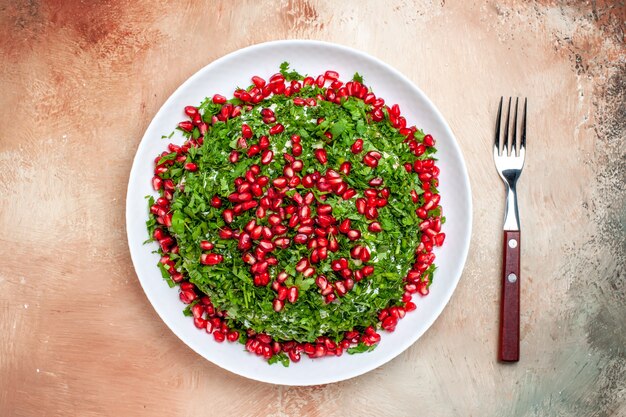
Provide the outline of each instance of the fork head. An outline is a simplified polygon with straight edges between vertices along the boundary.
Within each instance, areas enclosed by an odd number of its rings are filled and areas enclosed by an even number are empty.
[[[524,165],[526,141],[526,125],[527,99],[524,99],[521,122],[519,128],[520,142],[517,147],[518,127],[518,112],[519,98],[516,98],[512,125],[510,122],[512,97],[508,101],[506,119],[504,125],[503,132],[501,132],[502,106],[503,107],[504,98],[502,96],[499,106],[496,122],[493,152],[494,161],[498,172],[501,177],[509,186],[513,186],[519,177]]]

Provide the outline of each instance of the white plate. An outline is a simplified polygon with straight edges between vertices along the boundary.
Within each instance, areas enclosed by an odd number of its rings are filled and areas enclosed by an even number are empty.
[[[407,349],[429,328],[445,307],[459,280],[467,255],[471,235],[472,210],[469,180],[461,152],[447,123],[425,94],[395,69],[375,58],[350,48],[323,42],[294,40],[264,43],[236,51],[209,64],[184,82],[163,105],[150,124],[138,148],[131,171],[126,201],[126,224],[131,256],[139,279],[148,298],[161,318],[182,341],[205,358],[225,369],[248,378],[271,383],[289,385],[310,385],[330,383],[354,377],[381,366]],[[369,353],[311,360],[305,358],[287,368],[278,364],[270,366],[257,356],[245,352],[242,344],[216,343],[210,335],[194,327],[192,320],[182,314],[183,304],[179,301],[176,288],[168,288],[157,267],[158,255],[152,253],[157,244],[144,245],[147,235],[145,225],[148,215],[145,195],[154,194],[151,185],[154,156],[166,148],[168,141],[159,139],[171,132],[178,122],[184,119],[183,106],[199,104],[205,97],[218,93],[231,97],[235,86],[249,86],[251,76],[259,75],[265,78],[276,72],[284,60],[301,73],[316,75],[330,69],[338,71],[343,79],[349,79],[357,71],[363,75],[366,84],[388,103],[399,103],[408,122],[422,128],[436,138],[439,158],[441,203],[447,220],[443,230],[447,236],[444,246],[436,251],[438,268],[428,297],[414,296],[418,309],[407,315],[393,333],[382,332],[382,340],[377,348]],[[182,135],[176,134],[171,140],[182,144]],[[163,360],[177,360],[174,356]]]

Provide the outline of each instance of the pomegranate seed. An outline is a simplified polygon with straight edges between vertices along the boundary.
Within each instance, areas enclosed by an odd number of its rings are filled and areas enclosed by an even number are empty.
[[[334,284],[336,292],[339,297],[343,297],[347,292],[345,285],[342,281],[338,281]]]
[[[193,172],[197,171],[198,167],[197,164],[189,162],[190,163],[186,163],[184,166],[185,169],[191,172]]]
[[[251,80],[252,80],[253,84],[258,88],[261,89],[266,85],[266,81],[262,78],[258,76],[253,76]]]
[[[366,277],[372,275],[374,271],[374,267],[370,265],[365,265],[361,270],[364,277]]]
[[[423,140],[424,145],[428,147],[431,147],[435,145],[435,141],[433,137],[430,134],[426,134]]]
[[[417,285],[418,289],[418,293],[423,296],[425,296],[429,294],[428,282],[419,282]]]
[[[283,177],[280,177],[273,180],[273,185],[278,188],[281,189],[286,187],[287,185],[287,179]]]
[[[202,254],[201,257],[201,263],[205,265],[216,265],[222,262],[223,260],[223,256],[218,254],[210,253],[212,254]]]
[[[265,150],[267,151],[264,151],[261,158],[261,162],[263,165],[267,165],[268,164],[272,161],[274,153],[270,150]]]
[[[361,236],[361,232],[358,230],[349,230],[347,234],[348,239],[352,241],[359,239]]]
[[[242,132],[242,135],[244,139],[250,139],[253,135],[252,129],[248,125],[244,123],[241,128]]]
[[[372,168],[376,168],[378,165],[378,161],[374,156],[373,157],[371,152],[368,152],[363,158],[363,163],[368,166]]]
[[[325,72],[324,77],[328,80],[336,81],[339,77],[339,74],[335,71],[333,71],[329,70]]]
[[[273,307],[274,311],[279,312],[283,309],[284,305],[284,301],[283,301],[279,299],[275,299],[273,302]]]
[[[202,242],[201,240],[200,246],[202,250],[212,250],[214,247],[213,243],[209,242],[210,241],[203,240]]]
[[[233,232],[232,230],[228,228],[224,228],[219,231],[219,235],[221,239],[228,239],[232,238],[233,234]]]
[[[347,189],[342,195],[342,199],[344,200],[348,200],[356,195],[356,190],[355,190],[351,188],[349,189]]]
[[[279,123],[271,127],[269,131],[270,135],[276,135],[282,133],[284,130],[284,126],[281,124]]]
[[[154,190],[157,191],[161,189],[163,185],[163,181],[160,177],[156,176],[152,178],[152,185]]]
[[[339,230],[340,232],[345,234],[346,232],[347,234],[350,229],[351,225],[351,223],[350,219],[344,219],[339,226]]]
[[[196,107],[190,106],[186,106],[184,109],[185,114],[189,117],[192,118],[198,114],[198,110]]]
[[[214,338],[216,342],[221,343],[225,340],[225,334],[221,331],[214,331],[213,334]]]
[[[215,94],[212,99],[213,103],[218,104],[222,104],[226,103],[227,99],[223,96],[218,94]]]
[[[298,297],[298,288],[295,286],[293,286],[289,288],[287,297],[287,301],[291,303],[295,303],[297,301]]]
[[[281,301],[284,301],[287,297],[288,290],[287,287],[283,286],[279,286],[277,290],[277,299]]]
[[[222,216],[225,222],[229,224],[233,222],[234,218],[234,214],[233,210],[229,209],[227,209],[223,211]]]
[[[361,152],[363,148],[363,140],[361,139],[357,139],[351,146],[351,151],[353,154],[357,154]]]
[[[192,122],[188,121],[183,121],[178,124],[178,127],[182,130],[186,132],[190,132],[193,130],[194,126]]]
[[[366,200],[362,198],[358,198],[355,203],[357,211],[361,214],[365,214],[366,208],[366,204],[367,206]]]
[[[315,282],[318,287],[322,290],[324,290],[328,287],[328,283],[327,279],[324,275],[320,275],[316,277]]]
[[[342,163],[339,169],[339,171],[345,174],[345,175],[349,175],[351,170],[352,164],[349,162],[346,162]]]
[[[388,331],[394,331],[398,321],[397,317],[389,316],[388,317],[384,319],[381,325],[383,329],[387,330]]]
[[[369,232],[378,233],[382,231],[382,228],[379,222],[372,222],[368,227]]]
[[[377,109],[373,110],[371,114],[372,118],[373,121],[378,122],[382,121],[384,118],[384,114],[380,108],[375,108]]]
[[[288,278],[289,277],[288,275],[285,271],[281,271],[283,272],[279,273],[276,279],[276,283],[279,284],[281,284],[285,282]],[[279,289],[278,284],[276,288],[275,290],[277,291],[278,287]],[[274,286],[274,283],[273,284]]]
[[[314,152],[316,159],[322,164],[326,164],[327,162],[327,154],[325,150],[323,149],[316,149]]]
[[[378,195],[378,191],[374,189],[366,189],[364,192],[365,196],[369,198],[372,198],[377,196]]]
[[[293,362],[296,363],[300,361],[301,357],[299,353],[292,350],[288,352],[289,359]]]

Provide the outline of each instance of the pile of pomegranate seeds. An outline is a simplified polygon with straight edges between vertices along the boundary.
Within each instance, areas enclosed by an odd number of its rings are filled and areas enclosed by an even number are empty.
[[[236,90],[231,100],[217,93],[198,106],[184,107],[185,119],[177,125],[185,137],[183,145],[169,144],[168,149],[156,157],[152,184],[159,197],[149,199],[150,220],[146,223],[153,240],[159,244],[160,268],[169,285],[179,285],[179,295],[196,327],[210,333],[217,342],[241,342],[249,352],[286,365],[300,360],[303,355],[315,358],[372,350],[380,340],[379,330],[393,331],[405,314],[416,309],[412,294],[428,295],[435,268],[433,249],[444,244],[440,198],[437,190],[439,170],[433,157],[435,139],[407,123],[397,104],[388,105],[368,88],[357,73],[352,80],[344,83],[337,72],[330,70],[316,77],[303,77],[283,64],[280,72],[266,80],[254,75],[251,87]]]

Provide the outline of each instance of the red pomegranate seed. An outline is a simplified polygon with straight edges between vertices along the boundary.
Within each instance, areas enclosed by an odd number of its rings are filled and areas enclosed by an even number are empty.
[[[259,140],[258,144],[261,149],[265,149],[269,147],[270,146],[270,142],[268,137],[264,135],[260,137]]]
[[[276,135],[282,133],[284,130],[284,126],[281,124],[279,123],[271,127],[269,131],[270,135]]]
[[[273,180],[273,185],[278,188],[281,189],[286,187],[287,185],[287,179],[283,177],[280,177]]]
[[[382,328],[388,331],[394,331],[398,321],[399,320],[395,317],[389,316],[383,320],[382,325],[381,323]]]
[[[348,239],[352,241],[359,239],[361,236],[361,232],[358,230],[349,230],[347,234]]]
[[[223,256],[218,254],[210,253],[212,254],[202,254],[201,257],[201,263],[205,265],[216,265],[222,262],[223,260]]]
[[[334,283],[335,289],[338,296],[343,297],[347,292],[345,285],[342,281],[338,281]]]
[[[298,297],[298,288],[295,286],[293,286],[289,288],[288,292],[287,301],[291,303],[295,303],[297,301]]]
[[[152,178],[152,185],[154,190],[157,191],[161,189],[163,185],[163,181],[160,177],[156,176]]]
[[[336,260],[331,263],[331,267],[333,271],[340,271],[342,268],[340,263],[339,260]]]
[[[261,163],[264,165],[265,165],[269,164],[272,160],[274,155],[272,151],[270,150],[265,150],[262,155],[261,159]]]
[[[318,287],[322,290],[325,290],[328,286],[328,282],[327,278],[323,275],[320,275],[316,277],[315,282]]]
[[[344,219],[339,226],[339,231],[342,233],[348,233],[351,227],[351,223],[350,219]]]
[[[363,277],[364,276],[366,277],[371,275],[374,271],[374,267],[370,265],[367,265],[362,268]]]
[[[344,200],[348,200],[356,195],[357,193],[355,189],[349,188],[342,194],[342,199]]]
[[[375,108],[377,109],[373,110],[371,114],[372,118],[373,121],[378,122],[382,121],[384,118],[384,114],[380,108]]]
[[[350,253],[352,258],[355,259],[360,259],[363,248],[361,245],[356,245],[351,249]]]
[[[329,70],[325,72],[324,77],[328,80],[334,81],[338,80],[339,76],[339,74],[335,71],[334,71]]]
[[[225,340],[225,334],[221,331],[214,331],[213,334],[214,338],[216,342],[221,343]]]
[[[274,311],[279,312],[283,309],[284,305],[284,301],[277,299],[276,298],[273,302],[273,307]]]
[[[357,211],[361,214],[365,214],[366,208],[366,200],[362,198],[358,198],[355,203]]]
[[[192,118],[198,114],[198,110],[196,107],[190,106],[186,106],[184,109],[185,114],[189,117]]]
[[[197,164],[189,162],[190,163],[186,163],[184,166],[185,169],[191,172],[193,172],[197,171],[198,167]]]
[[[278,286],[277,290],[277,299],[284,301],[287,297],[288,290],[287,287],[283,286]]]
[[[339,171],[345,174],[345,175],[349,175],[352,167],[352,164],[349,162],[346,162],[342,163],[339,169]]]
[[[426,134],[423,140],[424,145],[430,147],[434,146],[435,145],[435,141],[433,137],[429,134]]]
[[[204,240],[200,242],[200,246],[202,250],[211,250],[214,248],[214,244],[208,241]]]
[[[361,152],[363,149],[363,140],[361,139],[357,139],[351,146],[351,151],[353,154],[357,154]]]
[[[327,155],[326,150],[322,149],[316,149],[314,152],[316,159],[322,164],[326,164],[327,162]]]
[[[253,135],[252,129],[248,125],[244,123],[241,128],[242,132],[242,135],[244,139],[250,139]]]
[[[229,156],[229,161],[234,164],[235,163],[239,160],[239,152],[232,150]]]
[[[182,121],[184,122],[180,122],[178,125],[179,128],[186,132],[191,132],[194,128],[194,126],[192,122],[188,121]]]
[[[258,76],[253,76],[252,79],[253,84],[258,88],[261,89],[266,85],[266,81],[262,78]]]
[[[369,224],[368,229],[370,232],[377,233],[381,232],[382,230],[381,224],[378,222],[373,222]]]
[[[223,96],[218,94],[215,94],[212,99],[213,103],[218,104],[222,104],[226,103],[227,99]]]
[[[371,255],[369,250],[367,247],[363,247],[360,258],[362,262],[367,262],[371,259]]]
[[[227,209],[223,211],[222,216],[225,222],[229,224],[233,222],[234,218],[234,215],[233,210],[229,209]]]

